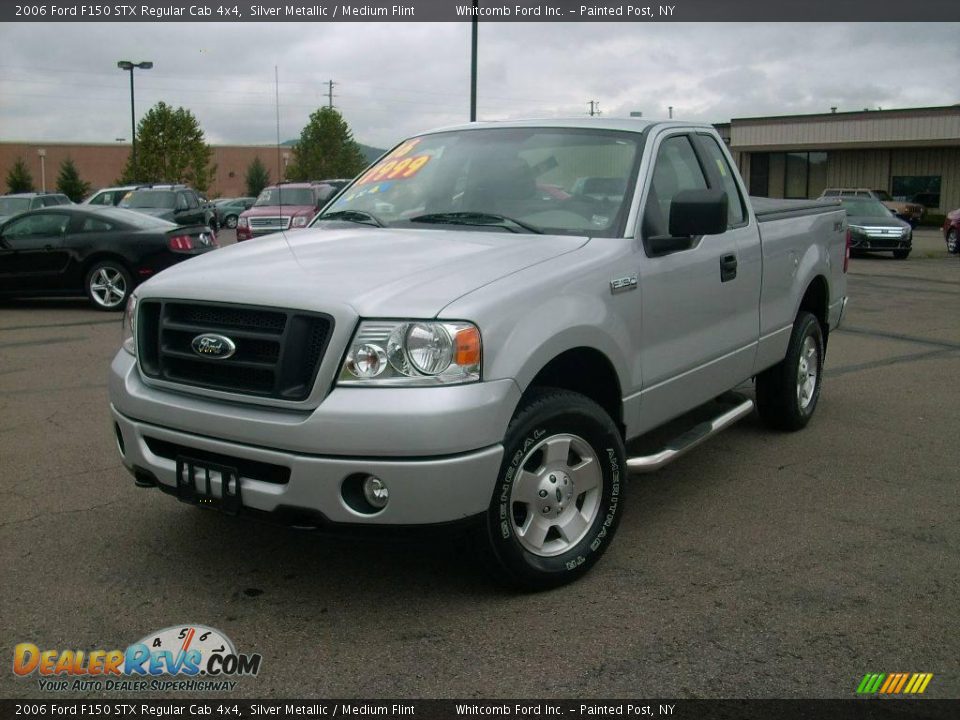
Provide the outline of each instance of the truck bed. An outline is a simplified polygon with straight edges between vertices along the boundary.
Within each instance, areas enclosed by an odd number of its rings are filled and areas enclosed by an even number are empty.
[[[798,200],[778,199],[751,196],[750,201],[752,205],[758,222],[762,223],[785,218],[819,214],[838,209],[840,205],[838,199],[815,199],[811,200],[803,199]]]

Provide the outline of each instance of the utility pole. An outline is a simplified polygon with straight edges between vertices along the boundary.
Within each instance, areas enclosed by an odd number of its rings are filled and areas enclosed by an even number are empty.
[[[334,109],[333,100],[334,95],[333,92],[333,87],[336,83],[332,80],[329,80],[327,84],[328,84],[328,109]]]
[[[590,107],[589,114],[591,117],[602,114],[599,108],[599,101],[593,100],[588,101]]]
[[[477,65],[478,43],[478,0],[472,0],[473,14],[471,24],[471,77],[470,100],[470,122],[475,122],[477,118]]]

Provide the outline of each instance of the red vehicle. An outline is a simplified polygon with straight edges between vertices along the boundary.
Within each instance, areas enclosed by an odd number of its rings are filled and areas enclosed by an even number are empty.
[[[943,232],[947,247],[948,252],[952,254],[956,254],[960,253],[960,208],[947,213],[943,227]]]
[[[253,206],[240,214],[236,229],[238,242],[268,234],[287,230],[305,228],[313,217],[332,194],[330,186],[319,183],[302,182],[304,183],[284,183],[267,187],[259,195]]]

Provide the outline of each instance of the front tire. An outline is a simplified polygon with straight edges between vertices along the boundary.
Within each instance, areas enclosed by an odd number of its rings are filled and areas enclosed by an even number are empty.
[[[601,407],[585,396],[562,389],[532,389],[515,414],[505,435],[504,456],[494,493],[482,526],[482,536],[493,573],[507,584],[529,590],[541,590],[560,586],[578,579],[594,565],[614,537],[622,509],[626,465],[624,444],[616,425]]]
[[[95,308],[104,311],[119,311],[124,309],[128,298],[133,288],[132,278],[128,270],[119,262],[112,260],[102,260],[95,263],[88,272],[85,279],[86,294]]]
[[[234,215],[228,215],[225,219],[224,226],[230,229],[236,229],[238,221],[238,216]]]
[[[954,228],[949,231],[946,240],[946,245],[948,253],[953,254],[960,252],[960,246],[958,246],[958,230]]]
[[[756,391],[757,409],[762,420],[772,428],[785,431],[796,431],[806,426],[815,411],[821,389],[824,354],[823,333],[819,322],[813,314],[801,310],[796,317],[785,358],[781,362],[756,376]]]
[[[893,250],[893,256],[895,259],[902,260],[907,259],[911,252],[911,249],[904,249],[900,250]]]

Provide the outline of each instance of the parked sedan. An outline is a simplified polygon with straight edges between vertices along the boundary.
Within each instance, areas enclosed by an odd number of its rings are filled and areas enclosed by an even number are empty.
[[[218,224],[222,227],[226,227],[231,229],[236,228],[238,219],[241,212],[248,209],[252,206],[256,199],[255,197],[239,197],[216,202],[215,207]]]
[[[950,254],[956,254],[960,253],[960,208],[947,213],[943,227],[943,231],[947,249]]]
[[[168,221],[121,208],[85,206],[59,206],[22,213],[0,225],[0,296],[87,295],[94,307],[103,310],[122,310],[133,287],[167,267],[218,247],[209,226],[199,225],[183,227]]]
[[[847,210],[849,226],[851,233],[851,251],[891,251],[895,259],[906,259],[912,250],[912,229],[909,223],[897,217],[879,201],[870,197],[840,196],[841,205]]]

